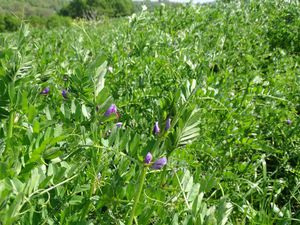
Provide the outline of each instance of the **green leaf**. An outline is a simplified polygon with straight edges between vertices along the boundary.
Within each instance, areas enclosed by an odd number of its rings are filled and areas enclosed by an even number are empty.
[[[35,119],[33,123],[33,132],[35,133],[39,133],[40,131],[40,125],[39,121]]]
[[[200,209],[202,202],[202,201],[204,194],[202,191],[201,193],[197,195],[193,202],[192,207],[192,212],[194,216],[201,214],[199,213],[198,213]],[[202,216],[202,220],[204,217],[205,216]]]
[[[75,195],[73,196],[72,196],[71,200],[69,202],[70,205],[77,205],[81,204],[84,198],[83,196]]]
[[[9,116],[9,112],[5,109],[1,107],[0,108],[0,119],[3,119],[8,117]]]
[[[200,128],[198,127],[200,123],[200,110],[196,109],[192,109],[194,110],[186,110],[184,113],[183,118],[179,120],[177,132],[176,134],[177,144],[179,146],[185,145],[195,140],[199,135]]]
[[[175,213],[173,217],[172,224],[173,225],[179,225],[178,220],[178,213]]]
[[[83,103],[82,105],[82,112],[83,116],[87,118],[88,120],[90,118],[90,114],[87,109],[85,105]]]
[[[95,97],[96,99],[98,95],[104,87],[105,81],[105,75],[107,71],[106,66],[107,68],[107,61],[106,61],[96,70],[96,74],[97,76],[95,80]]]
[[[188,193],[187,198],[189,202],[193,202],[198,195],[200,190],[200,185],[201,184],[197,183],[193,185],[191,189]]]
[[[68,135],[62,135],[54,138],[53,137],[49,138],[48,138],[42,142],[42,144],[36,149],[32,152],[30,159],[28,162],[29,163],[35,162],[41,159],[42,155],[45,150],[51,146],[55,145],[56,143],[61,141],[64,140],[70,136]]]

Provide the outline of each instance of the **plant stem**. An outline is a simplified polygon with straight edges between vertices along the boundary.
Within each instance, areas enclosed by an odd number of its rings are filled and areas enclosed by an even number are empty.
[[[12,148],[11,142],[10,141],[13,135],[13,130],[15,115],[15,113],[12,109],[9,114],[7,130],[6,145],[5,150],[6,148],[6,152],[11,151],[9,152],[13,153]]]
[[[141,192],[142,192],[145,179],[147,170],[147,167],[144,166],[141,173],[139,180],[139,185],[135,196],[134,203],[129,220],[127,224],[130,225],[132,225],[133,220],[135,215],[135,211],[140,198]]]
[[[15,113],[12,109],[9,114],[9,122],[8,126],[7,137],[8,139],[12,138],[13,133],[13,129],[14,121]]]

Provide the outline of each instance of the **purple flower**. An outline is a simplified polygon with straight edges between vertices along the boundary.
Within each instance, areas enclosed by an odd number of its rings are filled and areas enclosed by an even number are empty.
[[[117,122],[116,124],[117,128],[123,127],[122,126],[123,123],[121,122]]]
[[[116,114],[117,112],[117,108],[115,104],[112,104],[107,110],[104,115],[107,117],[111,115],[112,114]]]
[[[62,95],[65,99],[69,98],[67,96],[68,91],[67,93],[67,90],[62,90]]]
[[[45,89],[44,88],[40,94],[46,95],[49,94],[50,89],[51,88],[47,87]]]
[[[289,119],[287,119],[286,122],[288,125],[291,125],[292,121]]]
[[[158,122],[155,122],[154,129],[153,127],[153,132],[156,136],[160,131],[160,130]]]
[[[166,123],[165,129],[166,131],[170,128],[171,124],[171,119],[169,118],[167,118]]]
[[[159,159],[154,162],[151,168],[155,170],[159,170],[160,169],[167,164],[167,158],[165,157],[163,157]]]
[[[149,164],[152,160],[152,154],[149,152],[148,152],[144,159],[144,163],[147,164]]]

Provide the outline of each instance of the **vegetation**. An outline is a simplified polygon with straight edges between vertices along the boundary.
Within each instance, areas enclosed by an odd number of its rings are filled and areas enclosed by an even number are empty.
[[[299,9],[297,2],[267,1],[234,1],[201,6],[161,7],[152,13],[145,9],[140,13],[134,14],[128,19],[113,19],[101,23],[80,21],[68,27],[59,27],[52,29],[35,29],[23,25],[17,33],[0,34],[0,224],[181,224],[296,224],[300,222],[300,169],[300,136],[299,131],[300,97],[299,72]]]
[[[95,19],[100,16],[106,16],[113,17],[124,16],[132,14],[134,8],[132,0],[73,0],[65,7],[60,10],[60,14],[64,16],[69,16],[73,18],[80,18]]]
[[[0,0],[0,14],[12,14],[16,15],[20,17],[39,16],[43,17],[46,16],[50,16],[54,14],[60,10],[63,6],[69,2],[69,0],[21,0],[23,1],[17,0]]]
[[[134,7],[132,0],[108,0],[73,0],[71,1],[67,0],[45,1],[36,0],[28,1],[12,1],[0,0],[0,32],[15,31],[19,29],[21,23],[28,23],[36,27],[44,27],[51,28],[59,26],[68,26],[72,23],[70,18],[82,18],[92,20],[104,19],[106,17],[120,17],[130,15],[133,13]]]

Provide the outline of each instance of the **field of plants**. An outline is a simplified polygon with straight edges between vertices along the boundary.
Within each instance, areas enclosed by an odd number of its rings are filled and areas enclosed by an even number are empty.
[[[69,27],[41,30],[24,25],[18,32],[0,34],[0,225],[23,224],[61,224],[78,225],[105,224],[174,225],[277,224],[300,224],[300,134],[299,130],[300,98],[300,13],[299,1],[258,0],[169,8],[163,5],[152,13],[145,8],[142,12],[123,19],[113,19],[102,22],[75,22]]]

